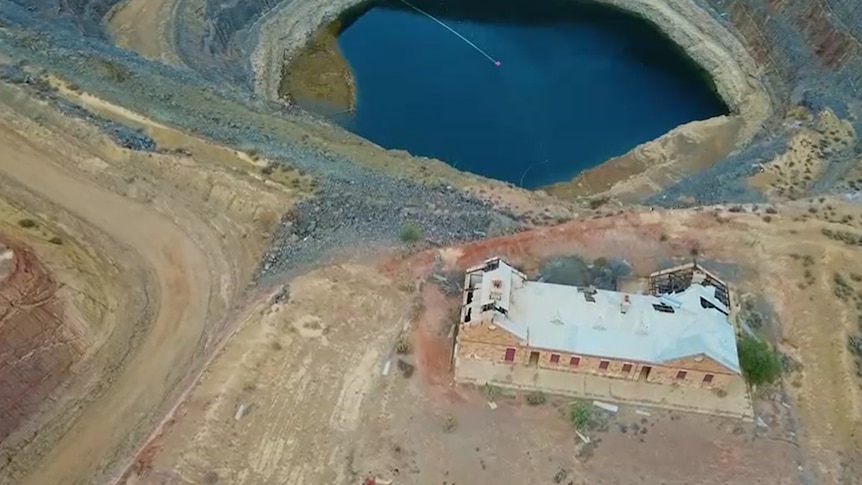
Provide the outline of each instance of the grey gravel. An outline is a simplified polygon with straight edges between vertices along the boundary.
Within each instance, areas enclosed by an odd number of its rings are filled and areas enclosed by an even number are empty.
[[[522,228],[517,218],[446,186],[429,186],[376,173],[300,140],[286,137],[274,120],[309,120],[309,116],[298,109],[256,97],[251,90],[250,56],[262,15],[307,0],[180,0],[176,9],[174,44],[185,66],[156,63],[109,44],[102,18],[119,0],[0,0],[0,54],[28,65],[0,65],[0,78],[29,88],[65,112],[99,126],[122,146],[137,150],[155,150],[155,142],[138,130],[107,120],[56,97],[29,74],[31,68],[51,71],[92,93],[161,122],[223,144],[257,152],[271,160],[302,169],[320,180],[317,198],[303,202],[282,223],[258,273],[263,278],[313,262],[324,256],[364,245],[397,245],[400,228],[409,222],[421,228],[425,245],[440,245],[518,231]],[[840,65],[826,68],[799,26],[811,2],[783,2],[780,10],[769,7],[767,0],[744,0],[751,18],[759,24],[756,42],[766,42],[771,62],[763,71],[778,113],[751,144],[708,169],[685,179],[650,198],[646,203],[670,207],[720,203],[763,203],[763,197],[744,182],[761,164],[787,149],[787,142],[800,125],[793,126],[782,119],[784,106],[801,105],[815,111],[828,107],[862,131],[862,51],[852,51]],[[826,168],[812,186],[813,193],[831,193],[862,150],[860,143],[828,152]],[[831,13],[832,29],[862,39],[862,11],[855,0],[821,0]],[[734,31],[732,10],[740,5],[736,0],[694,0]]]

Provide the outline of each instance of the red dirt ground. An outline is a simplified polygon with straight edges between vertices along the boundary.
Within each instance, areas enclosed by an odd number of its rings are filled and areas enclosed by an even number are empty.
[[[521,265],[529,272],[537,269],[537,263],[547,257],[575,253],[589,259],[601,257],[625,255],[635,273],[649,273],[669,258],[689,255],[691,250],[699,247],[699,243],[687,235],[679,235],[669,240],[661,241],[662,236],[669,228],[656,213],[655,221],[649,221],[649,216],[627,210],[621,210],[616,213],[601,214],[552,227],[540,227],[509,236],[486,239],[452,248],[451,252],[456,259],[445,261],[447,267],[463,269],[479,264],[488,258],[500,256],[515,264]],[[381,273],[391,277],[403,271],[417,278],[423,278],[432,268],[438,249],[431,249],[408,257],[402,255],[383,260],[379,266]],[[692,220],[686,223],[690,234],[696,234],[697,230],[715,228],[714,219],[705,216],[702,224]],[[613,237],[608,237],[608,233],[613,233]]]
[[[0,281],[0,441],[5,438],[39,408],[44,401],[50,398],[51,392],[67,378],[71,365],[80,358],[81,354],[64,332],[62,303],[56,298],[57,282],[29,248],[0,237],[0,248],[6,247],[13,250],[13,259],[5,265],[10,272]]]
[[[597,443],[588,456],[581,459],[577,441],[561,414],[567,400],[550,397],[548,406],[528,407],[521,396],[496,398],[498,409],[490,411],[483,391],[469,386],[454,386],[449,361],[453,344],[448,334],[461,295],[446,297],[430,279],[421,290],[423,309],[414,321],[411,333],[416,370],[413,381],[392,377],[390,390],[383,392],[386,412],[368,432],[369,442],[395,444],[369,447],[356,455],[360,468],[391,477],[410,469],[409,483],[474,483],[477,475],[482,483],[531,483],[538,477],[554,477],[562,468],[568,471],[563,484],[663,483],[683,485],[695,477],[702,484],[797,484],[798,445],[787,438],[787,418],[759,403],[759,415],[771,424],[767,430],[729,419],[652,410],[648,419],[627,408],[611,419],[607,430],[590,433]],[[708,256],[726,256],[718,243],[698,236],[717,233],[719,224],[710,212],[688,218],[684,223],[657,214],[621,212],[612,217],[600,216],[446,249],[431,249],[406,258],[403,254],[382,262],[381,271],[393,275],[401,271],[420,281],[431,272],[434,260],[440,254],[446,270],[466,268],[499,255],[533,273],[546,257],[576,253],[590,260],[599,257],[625,257],[637,275],[644,275],[668,263],[672,258],[689,257],[694,249]],[[441,416],[455,416],[458,427],[454,431],[440,432]],[[773,407],[784,413],[785,409],[775,400]],[[537,456],[522,453],[527,448]]]

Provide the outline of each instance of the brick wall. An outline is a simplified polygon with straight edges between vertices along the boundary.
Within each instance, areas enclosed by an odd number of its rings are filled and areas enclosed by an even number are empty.
[[[514,336],[501,328],[485,324],[475,324],[471,326],[462,326],[459,332],[456,359],[476,359],[505,364],[506,348],[515,348],[515,356],[512,365],[527,366],[533,365],[543,368],[566,372],[585,373],[613,378],[637,380],[644,366],[650,367],[646,382],[683,385],[716,389],[725,388],[736,376],[727,373],[723,366],[706,357],[686,358],[661,365],[601,358],[592,356],[574,355],[556,351],[530,348],[525,346]],[[538,352],[538,361],[531,364],[530,359],[532,352]],[[711,382],[704,382],[704,377],[708,374],[713,376]],[[602,361],[607,361],[607,369],[601,369],[600,365]],[[681,379],[677,378],[680,370],[687,374]],[[577,365],[572,365],[572,357],[578,357]],[[559,355],[558,362],[552,362],[553,355]],[[625,365],[630,364],[630,369],[624,373]]]

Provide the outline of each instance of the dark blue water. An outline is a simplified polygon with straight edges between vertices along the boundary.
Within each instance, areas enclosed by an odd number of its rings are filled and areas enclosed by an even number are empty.
[[[430,2],[410,2],[430,12],[502,63],[499,67],[436,22],[398,3],[374,7],[349,21],[338,42],[354,73],[357,87],[357,110],[347,119],[339,120],[347,129],[386,148],[403,149],[415,155],[437,158],[464,170],[531,188],[564,180],[689,121],[709,118],[727,112],[705,76],[680,51],[648,23],[607,7],[559,0],[509,1],[450,0]]]

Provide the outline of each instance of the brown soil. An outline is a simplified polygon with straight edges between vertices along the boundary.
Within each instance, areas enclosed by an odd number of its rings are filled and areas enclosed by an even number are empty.
[[[566,199],[588,196],[606,196],[628,201],[641,200],[687,176],[709,167],[733,151],[743,121],[738,117],[718,117],[709,120],[693,122],[677,128],[657,139],[646,143],[619,157],[613,158],[598,166],[580,173],[571,181],[554,184],[544,188],[548,193]]]
[[[355,84],[352,71],[337,45],[337,37],[341,28],[341,21],[335,21],[318,30],[309,42],[292,61],[285,63],[279,94],[282,97],[302,103],[307,100],[322,101],[335,108],[344,112],[355,109],[356,99]]]
[[[357,483],[369,476],[395,479],[397,483],[465,483],[529,482],[550,479],[563,468],[571,483],[685,483],[696,476],[698,483],[800,483],[798,465],[824,483],[859,474],[862,454],[862,430],[857,417],[862,401],[844,338],[857,325],[853,305],[834,296],[831,282],[835,273],[862,273],[858,248],[824,236],[821,229],[835,223],[803,216],[806,204],[790,204],[773,214],[751,208],[680,211],[609,212],[561,225],[456,247],[388,258],[379,264],[338,265],[315,271],[291,283],[291,300],[253,313],[176,415],[129,483],[195,482],[218,479],[227,483]],[[598,445],[582,447],[564,417],[567,402],[549,397],[549,406],[529,407],[517,396],[496,395],[499,407],[492,412],[483,391],[453,385],[449,368],[453,299],[445,297],[430,281],[413,289],[415,280],[426,275],[438,255],[448,268],[461,268],[499,254],[533,272],[544,257],[561,254],[627,258],[637,276],[689,256],[696,247],[702,263],[731,280],[738,296],[761,295],[773,306],[775,320],[768,326],[782,351],[800,361],[803,367],[784,376],[789,398],[782,397],[781,387],[758,390],[754,410],[767,424],[766,429],[725,419],[652,411],[645,423],[627,407],[604,428],[591,432]],[[412,354],[396,354],[393,345],[407,321],[412,321]],[[830,200],[836,214],[860,209]],[[237,420],[235,415],[242,404],[249,410]],[[802,266],[805,254],[812,256],[813,264]],[[634,431],[635,425],[649,429],[644,435]],[[813,280],[801,294],[798,285]]]
[[[173,48],[170,26],[172,22],[171,15],[176,3],[172,0],[132,0],[116,4],[105,16],[105,22],[113,40],[118,46],[132,50],[147,58],[175,64],[182,63]]]
[[[16,429],[0,445],[3,467],[0,484],[57,484],[104,483],[124,469],[129,458],[160,421],[231,327],[230,310],[242,300],[243,292],[267,242],[267,235],[280,215],[303,192],[261,177],[250,159],[197,139],[194,144],[220,156],[200,159],[180,154],[149,154],[120,149],[94,127],[59,114],[16,87],[0,84],[0,190],[0,231],[26,242],[57,277],[66,304],[60,334],[85,335],[88,348],[62,386],[64,391]],[[34,219],[36,227],[21,227],[20,219]],[[12,392],[23,393],[24,388],[12,387]]]
[[[128,480],[128,484],[185,483],[306,483],[347,484],[342,464],[349,459],[352,442],[350,438],[362,424],[361,404],[377,390],[376,377],[395,337],[405,325],[412,306],[408,286],[381,275],[370,265],[344,264],[315,270],[290,282],[290,301],[273,305],[264,300],[246,314],[243,325],[175,414],[164,433],[153,441],[139,461]],[[248,411],[236,418],[241,405]],[[398,372],[394,362],[391,372]]]
[[[740,293],[764,296],[773,308],[780,349],[803,363],[803,369],[786,377],[790,394],[794,397],[806,439],[799,445],[810,452],[810,466],[824,480],[835,480],[843,476],[858,476],[858,458],[862,456],[862,423],[854,418],[862,407],[862,387],[846,344],[847,335],[855,332],[859,315],[852,300],[836,298],[833,281],[836,274],[851,282],[850,274],[860,272],[859,248],[824,236],[820,229],[845,227],[841,214],[854,214],[853,221],[861,215],[859,207],[827,199],[826,220],[806,217],[806,204],[782,206],[778,215],[750,214],[742,207],[740,212],[685,211],[606,214],[556,227],[496,240],[484,241],[450,252],[449,259],[459,267],[465,267],[493,255],[503,255],[531,270],[541,258],[570,251],[589,257],[625,257],[637,273],[643,274],[660,267],[673,256],[688,257],[691,250],[696,247],[700,258],[732,263],[736,270],[731,280]],[[799,263],[807,253],[814,263],[806,267]],[[854,282],[852,291],[862,291],[862,285]],[[804,288],[804,297],[800,297],[799,288]]]
[[[72,366],[83,354],[84,346],[71,327],[64,325],[64,302],[57,296],[58,284],[47,268],[36,258],[31,249],[4,238],[0,234],[0,259],[3,263],[0,267],[0,441],[4,440],[28,418],[35,413],[57,387],[68,377]]]

